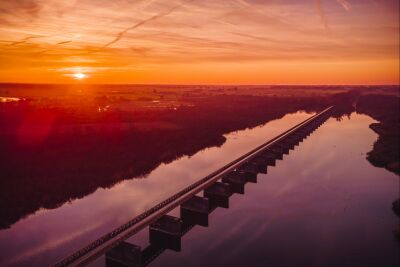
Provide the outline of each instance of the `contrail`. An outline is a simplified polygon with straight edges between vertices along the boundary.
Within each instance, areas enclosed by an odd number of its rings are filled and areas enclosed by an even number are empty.
[[[349,2],[345,0],[337,0],[338,3],[342,5],[343,8],[347,11],[349,11],[351,8],[351,6]]]
[[[8,45],[13,46],[20,44],[25,43],[30,40],[32,39],[45,37],[43,36],[28,36],[30,37],[26,37],[18,41],[13,42]]]
[[[315,0],[316,6],[321,19],[326,29],[329,29],[329,27],[325,13],[321,5],[321,4],[320,0]]]
[[[261,36],[257,36],[245,33],[237,32],[229,32],[232,34],[236,35],[253,39],[258,40],[267,41],[273,43],[281,43],[280,41],[274,40],[276,39]]]
[[[73,41],[71,40],[67,41],[58,42],[56,45],[60,45],[70,43]]]
[[[168,11],[157,14],[151,17],[141,21],[133,25],[118,33],[116,37],[111,41],[103,46],[103,48],[106,48],[113,44],[117,42],[122,38],[123,38],[125,34],[131,30],[135,29],[149,22],[168,15],[170,14],[177,9],[182,6],[181,4],[179,5],[177,5],[169,9]],[[194,0],[190,0],[192,1],[188,1],[185,3],[191,2]]]
[[[326,29],[329,29],[329,25],[324,11],[321,4],[321,0],[315,0],[316,6],[319,14],[324,25]],[[351,8],[351,4],[346,0],[335,0],[347,11],[349,11]]]
[[[251,6],[247,1],[243,0],[237,0],[235,1],[244,6]]]

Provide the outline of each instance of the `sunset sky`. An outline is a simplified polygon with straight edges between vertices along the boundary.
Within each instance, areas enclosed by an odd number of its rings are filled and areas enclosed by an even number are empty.
[[[251,84],[399,84],[399,0],[220,0],[58,0],[0,0],[0,82],[71,83],[112,83]]]

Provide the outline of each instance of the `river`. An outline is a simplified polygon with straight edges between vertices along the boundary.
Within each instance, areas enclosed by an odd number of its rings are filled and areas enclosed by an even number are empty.
[[[399,243],[395,240],[394,232],[398,226],[398,219],[391,210],[391,204],[398,196],[398,177],[384,169],[373,167],[366,159],[366,153],[371,150],[377,135],[367,126],[375,121],[367,116],[353,113],[349,118],[345,117],[341,120],[330,119],[273,167],[268,167],[268,174],[259,174],[257,184],[246,184],[245,195],[232,195],[229,209],[217,209],[211,214],[209,227],[196,226],[182,238],[182,251],[178,253],[167,250],[154,260],[150,266],[399,266]],[[300,111],[254,128],[225,134],[226,141],[223,145],[202,150],[189,157],[182,157],[169,163],[162,164],[144,177],[122,181],[111,188],[101,188],[83,198],[73,200],[55,209],[42,209],[16,223],[9,228],[0,231],[0,266],[47,266],[123,223],[182,188],[213,171],[312,115]],[[127,241],[143,246],[147,245],[147,229]],[[102,256],[90,266],[106,266]],[[176,210],[171,213],[178,215]]]

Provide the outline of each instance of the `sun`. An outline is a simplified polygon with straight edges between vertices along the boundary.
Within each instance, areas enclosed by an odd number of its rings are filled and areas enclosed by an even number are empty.
[[[87,76],[86,74],[82,73],[75,73],[71,75],[75,78],[73,79],[81,80],[86,78]]]

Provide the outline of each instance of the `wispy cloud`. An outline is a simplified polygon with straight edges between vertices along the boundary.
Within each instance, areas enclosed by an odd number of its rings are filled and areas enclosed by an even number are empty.
[[[12,13],[16,16],[23,16],[23,14],[27,14],[29,16],[37,16],[39,12],[42,8],[43,6],[41,2],[37,0],[14,0],[10,1],[0,1],[0,14],[8,14]]]
[[[236,0],[240,5],[246,6],[248,6],[246,7],[251,6],[247,1],[243,0]]]
[[[125,34],[132,30],[137,28],[149,22],[166,16],[170,14],[182,5],[177,5],[175,6],[174,6],[165,12],[162,12],[158,14],[152,16],[146,19],[140,21],[127,28],[122,31],[118,33],[114,39],[103,46],[103,48],[104,48],[108,47],[117,42],[122,38],[123,38]]]
[[[13,46],[21,44],[26,43],[31,40],[34,39],[41,38],[44,36],[30,36],[23,38],[20,40],[12,42],[8,45]]]
[[[73,41],[70,40],[68,41],[62,41],[57,43],[57,45],[61,45],[70,43]]]
[[[316,8],[318,12],[320,17],[323,24],[326,29],[329,29],[329,26],[325,12],[322,6],[321,5],[321,1],[319,0],[315,0]]]
[[[322,6],[321,0],[315,0],[316,8],[318,12],[320,17],[323,24],[326,29],[330,29],[329,28],[328,20],[323,7]],[[350,11],[351,7],[351,5],[348,1],[344,0],[336,0],[346,11]]]
[[[338,3],[342,5],[343,8],[347,11],[349,11],[351,8],[351,6],[349,2],[345,0],[337,0]]]

